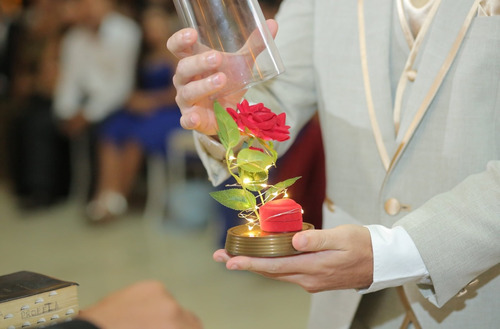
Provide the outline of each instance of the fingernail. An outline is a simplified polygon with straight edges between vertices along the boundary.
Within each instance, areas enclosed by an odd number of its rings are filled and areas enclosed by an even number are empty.
[[[231,270],[239,270],[239,266],[237,264],[233,264],[228,268]]]
[[[214,87],[218,87],[220,86],[222,82],[219,74],[218,74],[216,75],[215,75],[209,78],[210,82]]]
[[[308,239],[307,238],[304,234],[299,234],[301,235],[297,235],[295,239],[295,246],[297,249],[301,249],[306,247],[308,243]]]
[[[198,123],[198,119],[197,115],[193,114],[189,117],[190,128],[191,127],[196,127]]]
[[[190,42],[192,37],[192,32],[190,31],[185,31],[184,33],[183,31],[182,37],[183,41],[188,42]]]
[[[222,257],[215,257],[215,261],[218,262],[223,262],[223,261]]]
[[[214,53],[210,53],[206,58],[207,63],[211,66],[215,65],[216,63],[216,54]]]
[[[181,117],[181,125],[186,129],[193,129],[195,126],[195,122],[192,115],[185,115]]]

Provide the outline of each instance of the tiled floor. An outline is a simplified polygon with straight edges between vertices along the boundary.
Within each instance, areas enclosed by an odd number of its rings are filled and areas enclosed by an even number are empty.
[[[301,329],[306,327],[309,305],[309,295],[299,287],[267,279],[251,273],[233,272],[227,271],[223,266],[212,261],[211,254],[217,247],[216,220],[210,221],[208,227],[200,232],[172,227],[166,228],[157,221],[142,218],[142,213],[133,213],[116,222],[103,227],[88,226],[81,217],[80,206],[75,202],[68,202],[49,209],[32,213],[19,212],[4,186],[0,185],[0,273],[4,274],[20,270],[30,270],[78,282],[81,307],[85,307],[109,292],[140,279],[153,278],[161,280],[183,305],[197,313],[208,329],[241,329],[260,328]]]

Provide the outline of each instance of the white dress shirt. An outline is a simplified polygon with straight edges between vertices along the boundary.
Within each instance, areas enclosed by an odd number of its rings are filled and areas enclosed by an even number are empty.
[[[62,119],[69,119],[82,110],[85,118],[91,122],[98,122],[115,110],[125,102],[134,85],[135,68],[141,39],[141,31],[137,24],[130,19],[117,13],[110,13],[102,22],[97,33],[82,27],[76,27],[70,30],[63,40],[61,52],[61,74],[55,96],[55,114]]]

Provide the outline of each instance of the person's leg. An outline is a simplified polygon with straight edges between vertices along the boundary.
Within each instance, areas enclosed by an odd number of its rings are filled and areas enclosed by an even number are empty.
[[[122,160],[124,151],[118,146],[112,142],[104,139],[99,141],[97,149],[98,153],[97,187],[92,200],[87,207],[87,214],[90,220],[98,222],[110,219],[125,212],[127,207],[127,203],[122,191],[122,185],[121,180],[123,175]]]
[[[123,178],[127,171],[127,145],[130,138],[130,133],[135,123],[135,117],[126,111],[122,110],[117,112],[103,122],[100,126],[97,147],[97,179],[96,188],[92,199],[87,208],[87,214],[90,219],[97,222],[122,214],[127,210],[127,203],[125,195],[128,191],[124,190]]]
[[[129,140],[123,147],[120,164],[121,168],[120,173],[121,174],[120,181],[120,191],[123,195],[127,197],[130,193],[139,171],[140,170],[143,158],[143,150],[141,145],[137,142],[133,140]]]
[[[124,169],[122,160],[124,151],[112,142],[105,140],[101,140],[98,144],[98,181],[97,185],[96,196],[106,191],[114,191],[120,193],[122,189],[121,184],[122,173]]]

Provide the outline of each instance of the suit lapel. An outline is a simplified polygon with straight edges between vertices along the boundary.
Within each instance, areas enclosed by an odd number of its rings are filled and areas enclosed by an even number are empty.
[[[442,1],[422,46],[416,58],[413,67],[417,72],[417,76],[410,91],[404,101],[400,128],[396,139],[398,146],[393,155],[388,169],[388,173],[393,169],[419,125],[442,82],[457,53],[477,7],[478,0],[464,0],[454,1]]]
[[[363,76],[365,87],[365,95],[375,139],[384,166],[386,170],[390,162],[390,157],[395,147],[395,135],[392,127],[392,99],[389,61],[390,57],[389,53],[390,49],[392,22],[390,18],[392,15],[394,0],[376,1],[368,1],[358,0],[358,16],[360,45],[363,70]]]

